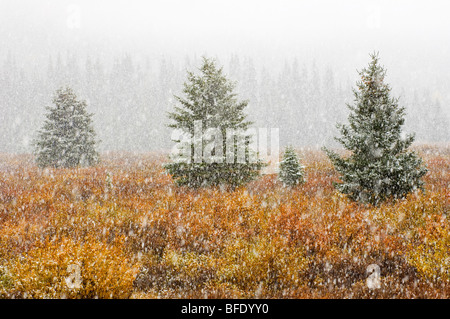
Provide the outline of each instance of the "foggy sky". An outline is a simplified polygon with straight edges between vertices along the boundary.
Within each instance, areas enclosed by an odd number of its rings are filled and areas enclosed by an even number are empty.
[[[202,54],[224,56],[233,53],[248,55],[265,64],[276,64],[281,59],[294,56],[317,59],[319,63],[330,64],[349,75],[366,62],[369,52],[380,51],[385,65],[392,71],[393,76],[408,76],[403,72],[423,72],[416,76],[421,85],[425,81],[434,81],[435,73],[450,69],[450,21],[449,17],[450,3],[446,1],[304,1],[284,0],[279,1],[237,0],[216,1],[208,0],[159,0],[155,1],[121,0],[68,1],[62,0],[0,0],[0,55],[10,50],[20,54],[30,61],[38,60],[56,51],[72,50],[80,53],[97,52],[107,56],[115,52],[154,55],[169,54],[175,56]],[[443,79],[448,84],[448,76],[444,75]]]
[[[69,52],[81,57],[96,56],[107,61],[124,54],[131,54],[133,58],[148,57],[155,60],[163,56],[181,60],[188,56],[208,55],[225,61],[233,54],[251,57],[259,68],[280,69],[286,59],[298,58],[299,63],[315,61],[321,67],[332,66],[339,81],[353,83],[359,78],[356,71],[367,65],[370,52],[380,51],[381,62],[388,70],[388,82],[394,87],[428,89],[433,97],[442,101],[442,109],[450,118],[450,34],[450,1],[372,1],[350,0],[346,1],[242,0],[215,1],[211,0],[159,0],[155,1],[121,0],[0,0],[0,62],[9,54],[14,55],[19,66],[25,69],[44,68],[50,56]]]

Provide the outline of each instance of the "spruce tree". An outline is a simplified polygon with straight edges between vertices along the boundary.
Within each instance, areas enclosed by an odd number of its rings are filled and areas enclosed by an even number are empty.
[[[95,148],[96,145],[95,134],[92,124],[92,114],[88,113],[86,109],[87,105],[86,101],[79,101],[71,88],[61,88],[56,91],[53,101],[54,106],[46,107],[48,114],[35,142],[35,151],[36,161],[39,167],[67,168],[81,166],[88,166],[96,164],[99,158],[98,154]]]
[[[354,90],[354,105],[348,105],[350,112],[348,119],[349,125],[337,125],[342,136],[335,139],[351,152],[349,157],[343,158],[333,151],[325,149],[330,159],[341,176],[342,183],[335,183],[336,188],[354,200],[375,205],[390,198],[401,198],[410,192],[423,187],[422,177],[426,174],[427,170],[422,164],[422,159],[414,153],[407,150],[414,140],[414,134],[403,136],[402,127],[404,123],[405,108],[398,105],[398,98],[390,98],[391,87],[384,82],[386,71],[379,63],[378,54],[372,54],[370,65],[359,72],[361,79]]]
[[[305,183],[304,174],[304,168],[300,163],[299,159],[297,155],[292,147],[287,147],[284,152],[282,160],[279,165],[280,169],[279,178],[281,182],[282,182],[284,186],[293,187]]]
[[[178,151],[171,155],[171,162],[165,165],[166,170],[173,178],[177,184],[192,187],[214,186],[219,185],[235,187],[242,185],[256,178],[264,164],[257,158],[255,153],[250,146],[251,138],[246,132],[252,123],[246,120],[244,110],[249,101],[238,101],[234,92],[235,84],[229,81],[223,73],[222,68],[218,68],[213,60],[204,58],[199,74],[188,72],[183,91],[185,97],[174,96],[181,105],[176,107],[174,112],[169,113],[169,118],[174,121],[168,126],[183,134],[183,138],[179,137],[172,138],[177,144]]]

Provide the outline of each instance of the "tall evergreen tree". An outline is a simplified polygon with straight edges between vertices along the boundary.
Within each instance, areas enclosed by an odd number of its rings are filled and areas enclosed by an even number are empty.
[[[92,114],[89,114],[86,109],[87,105],[85,101],[79,101],[71,88],[62,88],[57,90],[53,102],[54,106],[46,108],[49,112],[35,142],[35,153],[38,166],[43,167],[67,168],[72,167],[93,165],[97,163],[99,156],[95,149],[96,143],[94,130],[92,126]]]
[[[203,58],[203,64],[199,70],[200,74],[189,72],[183,90],[185,98],[175,96],[176,100],[182,105],[175,108],[175,112],[169,113],[169,118],[175,121],[168,126],[183,133],[184,138],[174,138],[180,152],[172,156],[172,162],[165,165],[166,170],[174,179],[178,185],[186,185],[190,187],[197,187],[213,185],[227,185],[233,187],[242,185],[257,177],[263,165],[250,146],[251,139],[246,135],[246,131],[252,123],[246,120],[244,110],[249,101],[237,101],[236,94],[233,92],[235,85],[226,78],[223,74],[222,68],[218,68],[213,60]]]
[[[414,134],[403,136],[402,129],[404,122],[405,108],[398,105],[398,99],[390,97],[391,87],[384,83],[386,71],[379,64],[378,54],[372,54],[370,65],[359,73],[361,80],[357,84],[357,90],[353,90],[354,94],[354,105],[348,105],[350,110],[349,125],[337,125],[342,137],[336,138],[352,154],[347,158],[342,158],[336,153],[326,149],[325,150],[336,169],[341,175],[342,182],[334,184],[338,190],[355,200],[376,205],[389,198],[400,198],[412,191],[423,186],[421,178],[428,171],[422,165],[422,159],[412,152],[406,151],[414,140]]]

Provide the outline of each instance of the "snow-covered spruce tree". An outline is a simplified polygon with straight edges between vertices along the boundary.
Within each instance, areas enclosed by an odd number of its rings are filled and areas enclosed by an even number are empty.
[[[293,187],[305,183],[304,174],[304,168],[300,163],[299,159],[297,155],[292,147],[286,147],[282,160],[279,165],[280,170],[279,174],[279,178],[281,182],[282,182],[284,186]]]
[[[43,127],[38,132],[38,136],[35,142],[35,151],[36,161],[39,167],[67,168],[81,166],[89,166],[97,164],[99,157],[95,147],[96,146],[95,133],[92,124],[92,114],[88,113],[86,109],[87,105],[85,101],[79,101],[71,88],[61,88],[56,91],[53,101],[54,106],[46,107],[48,111]]]
[[[337,125],[342,136],[335,139],[352,153],[348,158],[342,158],[337,154],[325,148],[325,150],[336,169],[341,175],[342,183],[335,183],[336,188],[354,200],[375,205],[390,198],[401,198],[410,192],[423,187],[422,177],[426,174],[427,170],[422,164],[422,159],[414,153],[406,150],[414,141],[414,134],[403,136],[402,129],[404,122],[405,108],[398,105],[398,98],[390,98],[391,87],[384,82],[386,71],[379,64],[378,54],[372,54],[370,63],[368,67],[359,72],[361,79],[354,90],[354,105],[348,105],[350,112],[348,119],[349,125]]]
[[[250,146],[251,138],[245,133],[252,123],[246,120],[244,109],[249,101],[237,101],[236,95],[233,91],[235,84],[227,79],[223,74],[222,68],[218,68],[213,60],[204,57],[199,75],[189,71],[183,90],[186,98],[174,97],[182,105],[175,107],[175,112],[169,113],[169,118],[174,121],[168,126],[183,134],[183,138],[172,138],[177,144],[179,152],[175,152],[171,157],[172,161],[164,166],[167,171],[173,178],[177,184],[195,188],[207,186],[228,186],[232,188],[242,185],[258,177],[262,168],[265,164],[260,161]]]

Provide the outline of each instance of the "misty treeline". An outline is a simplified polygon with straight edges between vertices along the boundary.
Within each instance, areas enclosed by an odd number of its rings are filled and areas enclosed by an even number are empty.
[[[199,67],[200,57],[188,57],[178,60],[163,55],[156,59],[135,57],[125,54],[117,57],[111,61],[94,56],[79,56],[69,53],[49,56],[45,64],[38,63],[33,67],[23,67],[20,60],[11,52],[0,58],[0,152],[31,152],[34,135],[44,119],[45,107],[50,105],[55,91],[62,86],[71,86],[80,98],[87,100],[89,112],[94,113],[93,122],[100,142],[99,151],[113,150],[136,151],[169,150],[172,146],[171,131],[167,126],[167,112],[172,111],[175,104],[174,94],[180,95],[187,70],[194,70]],[[254,127],[280,128],[280,145],[309,146],[337,145],[332,138],[336,135],[335,122],[346,122],[347,112],[346,103],[352,102],[352,81],[338,81],[332,66],[322,66],[316,61],[285,60],[278,69],[266,65],[256,66],[250,57],[233,55],[224,60],[218,59],[226,74],[237,83],[236,89],[240,99],[249,99],[248,118],[254,122]],[[430,90],[414,88],[399,88],[400,104],[406,107],[406,132],[416,132],[416,141],[422,143],[449,142],[449,120],[443,109],[447,106],[437,98],[433,97]]]

